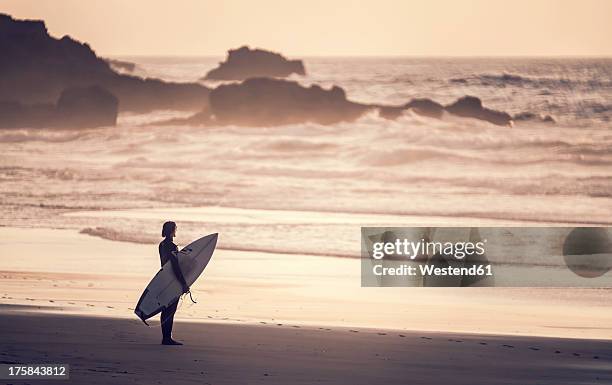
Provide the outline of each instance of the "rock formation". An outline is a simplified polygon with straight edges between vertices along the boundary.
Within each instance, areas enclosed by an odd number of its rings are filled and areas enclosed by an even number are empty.
[[[464,96],[448,106],[445,106],[430,99],[413,99],[409,102],[401,106],[387,106],[375,105],[379,110],[380,116],[389,119],[394,119],[398,117],[406,110],[410,110],[420,115],[438,119],[442,118],[445,112],[457,116],[482,120],[498,125],[508,126],[512,124],[513,118],[507,113],[493,110],[483,107],[481,99],[471,96]]]
[[[118,113],[118,101],[116,97],[106,90],[97,86],[67,88],[62,92],[56,105],[50,104],[39,104],[27,105],[14,101],[8,101],[0,102],[0,128],[30,128],[47,127],[70,128],[82,128],[108,126],[115,126]]]
[[[144,112],[157,109],[200,110],[206,103],[209,89],[196,83],[170,83],[155,79],[144,79],[115,72],[104,59],[99,58],[87,44],[79,42],[67,36],[57,39],[49,35],[43,21],[16,20],[5,14],[0,14],[0,101],[16,101],[21,104],[52,104],[57,100],[64,89],[71,87],[82,87],[98,85],[107,89],[119,99],[121,110],[139,111]]]
[[[413,110],[417,114],[438,119],[442,118],[444,111],[444,107],[440,104],[436,102],[429,99],[412,99],[410,102],[404,105],[404,108]]]
[[[507,126],[512,125],[512,118],[508,113],[489,109],[482,106],[482,102],[479,98],[472,96],[464,96],[453,103],[445,107],[445,110],[450,113],[462,117],[473,118],[483,120],[498,125]]]
[[[552,116],[548,115],[543,115],[537,114],[530,112],[523,112],[514,115],[513,118],[514,121],[539,121],[545,123],[554,123],[556,122],[554,118]]]
[[[335,86],[328,90],[316,85],[305,87],[294,81],[268,78],[252,78],[239,83],[222,85],[211,91],[209,98],[209,105],[199,113],[187,119],[175,119],[161,123],[168,124],[192,124],[197,125],[210,124],[252,126],[270,126],[310,122],[322,124],[333,124],[339,122],[353,121],[368,111],[378,110],[380,116],[389,119],[396,119],[405,111],[409,110],[424,116],[441,119],[445,113],[487,121],[494,124],[508,126],[512,124],[512,117],[507,113],[484,108],[480,99],[470,96],[461,98],[446,107],[430,99],[413,99],[406,104],[397,106],[359,103],[348,100],[343,89]]]
[[[348,101],[342,88],[336,87],[326,90],[316,85],[304,87],[296,82],[278,79],[262,78],[251,78],[239,84],[222,85],[211,91],[209,102],[212,114],[219,123],[226,124],[251,125],[259,126],[288,124],[304,122],[314,122],[322,124],[331,124],[343,121],[353,121],[371,107]]]
[[[445,112],[457,116],[479,119],[498,125],[512,125],[512,117],[507,113],[483,107],[481,100],[472,96],[466,96],[445,107],[429,99],[414,99],[404,105],[396,106],[357,103],[347,100],[344,90],[338,87],[326,90],[318,86],[304,87],[295,82],[278,79],[293,74],[305,75],[303,63],[298,60],[289,60],[277,53],[245,47],[229,51],[227,60],[206,75],[206,79],[225,80],[245,80],[240,84],[222,85],[212,91],[198,83],[171,83],[156,79],[146,79],[119,73],[112,69],[108,61],[98,57],[90,47],[67,36],[58,39],[50,37],[43,21],[17,20],[0,13],[0,108],[5,113],[0,124],[6,127],[27,124],[38,126],[45,120],[51,125],[76,125],[93,126],[114,124],[113,112],[117,105],[110,100],[116,96],[120,110],[144,112],[157,109],[202,111],[184,122],[200,124],[211,121],[217,124],[272,125],[311,122],[326,124],[354,120],[368,110],[375,109],[385,118],[395,119],[407,109],[428,117],[441,118]],[[131,63],[110,61],[129,72]],[[89,119],[78,114],[79,108],[90,113]],[[523,114],[516,118],[531,119],[531,115]],[[549,117],[544,117],[542,121],[555,121]],[[31,117],[18,115],[23,113],[31,114]]]
[[[115,126],[117,118],[119,103],[117,98],[108,91],[98,86],[90,86],[88,87],[75,87],[69,88],[63,91],[57,103],[56,108],[58,116],[58,125],[65,125],[69,127],[86,127]]]
[[[267,77],[284,78],[294,73],[300,75],[305,75],[305,71],[304,66],[301,60],[289,60],[280,54],[259,49],[250,49],[247,45],[237,49],[228,51],[228,56],[225,62],[220,63],[218,67],[208,72],[203,80],[243,80],[255,77]]]

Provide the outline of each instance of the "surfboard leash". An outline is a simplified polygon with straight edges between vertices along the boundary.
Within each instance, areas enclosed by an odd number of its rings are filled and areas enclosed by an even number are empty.
[[[189,290],[186,294],[188,293],[191,301],[193,302],[191,303],[195,303],[193,304],[198,303],[193,299],[191,291]]]

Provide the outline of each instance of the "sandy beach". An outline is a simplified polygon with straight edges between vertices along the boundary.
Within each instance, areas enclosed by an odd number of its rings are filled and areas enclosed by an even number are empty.
[[[191,287],[197,305],[184,298],[176,317],[182,320],[220,321],[256,324],[260,322],[446,332],[477,333],[599,339],[612,339],[612,311],[609,306],[610,289],[570,288],[360,288],[360,261],[355,258],[341,258],[227,250],[219,249],[203,277]],[[3,259],[0,298],[5,305],[60,306],[63,314],[81,314],[135,319],[133,308],[147,283],[159,269],[157,245],[110,241],[68,230],[4,228],[0,229],[0,245],[6,254],[19,257]]]
[[[137,320],[83,316],[36,314],[25,308],[3,305],[0,320],[3,336],[0,346],[3,363],[53,362],[70,364],[70,383],[105,384],[164,384],[243,384],[247,383],[278,384],[371,384],[375,383],[396,384],[414,383],[425,384],[603,384],[612,382],[612,349],[608,341],[588,341],[569,339],[391,331],[385,330],[309,327],[283,324],[249,325],[179,322],[176,328],[176,337],[188,342],[186,346],[170,347],[158,345],[158,330],[146,328]],[[46,381],[31,381],[37,384]]]
[[[68,230],[2,228],[0,247],[15,258],[4,258],[0,287],[0,318],[2,363],[70,363],[72,383],[108,384],[195,383],[319,383],[340,384],[405,383],[409,380],[425,384],[525,384],[535,379],[542,384],[608,383],[612,378],[612,333],[608,291],[595,289],[417,288],[359,288],[359,263],[358,259],[306,256],[225,250],[218,250],[210,267],[193,288],[197,304],[184,300],[178,311],[174,335],[187,345],[175,348],[161,346],[158,320],[148,328],[132,314],[137,297],[158,267],[155,245],[110,241]]]

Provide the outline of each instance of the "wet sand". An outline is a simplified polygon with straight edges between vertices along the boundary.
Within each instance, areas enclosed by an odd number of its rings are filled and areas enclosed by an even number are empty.
[[[96,317],[30,313],[23,308],[13,309],[9,305],[1,308],[0,327],[3,335],[0,344],[0,361],[7,363],[70,363],[70,384],[163,384],[254,384],[377,384],[528,384],[603,384],[612,382],[612,345],[607,341],[416,332],[332,327],[314,327],[284,324],[237,325],[233,324],[177,322],[174,337],[185,342],[185,346],[171,347],[159,345],[159,330],[154,327],[148,328],[136,320]],[[30,383],[46,383],[39,380]]]

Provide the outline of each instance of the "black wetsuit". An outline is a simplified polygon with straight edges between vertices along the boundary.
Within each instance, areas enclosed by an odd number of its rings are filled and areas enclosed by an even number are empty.
[[[171,253],[174,251],[179,251],[177,245],[173,243],[172,238],[165,238],[159,245],[159,250],[161,266],[170,261],[174,272],[177,278],[182,285],[187,286],[179,266],[177,258]],[[165,308],[161,313],[161,324],[163,339],[167,340],[171,339],[174,315],[177,309],[178,299],[174,303]]]

